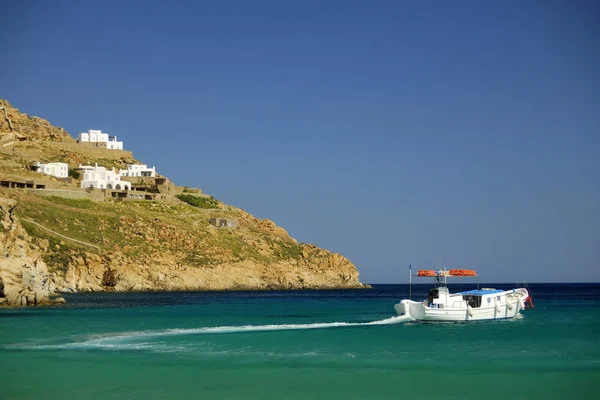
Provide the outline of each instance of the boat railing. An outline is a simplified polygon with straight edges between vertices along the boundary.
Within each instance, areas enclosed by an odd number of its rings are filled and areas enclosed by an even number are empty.
[[[522,289],[526,290],[527,294],[527,296],[524,300],[525,308],[534,308],[534,304],[533,306],[531,291],[526,281],[523,281],[523,283],[521,287],[518,281],[516,284],[517,290],[522,288]]]

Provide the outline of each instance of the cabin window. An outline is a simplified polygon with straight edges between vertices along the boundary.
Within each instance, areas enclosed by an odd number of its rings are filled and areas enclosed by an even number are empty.
[[[470,306],[474,308],[477,308],[481,306],[481,302],[482,298],[481,296],[467,295],[463,295],[463,300],[465,300],[468,304]]]

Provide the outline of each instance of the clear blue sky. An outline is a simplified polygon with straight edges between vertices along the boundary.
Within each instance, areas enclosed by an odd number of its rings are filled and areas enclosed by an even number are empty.
[[[164,1],[45,1],[9,2],[2,5],[0,95],[25,112],[46,118],[75,135],[92,127],[118,136],[137,157],[181,185],[200,187],[217,198],[281,225],[295,238],[344,254],[355,263],[365,283],[407,282],[409,261],[415,268],[444,263],[451,267],[477,269],[484,281],[600,281],[600,3],[593,1],[273,1],[168,2]]]

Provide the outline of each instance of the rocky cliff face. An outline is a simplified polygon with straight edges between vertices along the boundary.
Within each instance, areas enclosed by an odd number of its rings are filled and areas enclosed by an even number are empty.
[[[310,244],[298,243],[272,221],[259,219],[241,210],[221,203],[217,209],[202,210],[185,204],[180,205],[132,202],[96,202],[53,197],[43,198],[27,192],[0,189],[3,230],[0,237],[0,249],[4,257],[0,262],[0,277],[4,288],[0,296],[11,305],[28,305],[45,303],[52,292],[234,290],[357,288],[367,287],[359,281],[357,268],[345,257]],[[237,229],[215,227],[208,222],[216,215],[237,220]],[[3,194],[13,199],[2,198]]]
[[[14,305],[21,306],[47,304],[58,301],[50,301],[49,297],[52,293],[47,266],[42,259],[38,249],[32,245],[31,238],[16,219],[14,213],[16,205],[16,201],[0,197],[0,305]]]
[[[171,214],[158,217],[126,212],[127,204],[119,209],[125,213],[112,221],[106,216],[98,227],[99,232],[112,231],[101,238],[105,250],[100,252],[70,248],[64,240],[59,249],[50,245],[47,239],[37,239],[36,243],[48,254],[54,284],[59,291],[148,291],[217,290],[246,289],[251,290],[321,288],[363,288],[358,278],[358,272],[352,263],[341,255],[307,244],[299,244],[282,229],[269,220],[260,220],[241,210],[228,207],[228,217],[235,217],[240,225],[239,229],[218,228],[209,224],[205,213],[193,214],[191,207],[183,206],[178,209],[170,205]],[[58,217],[59,223],[73,232],[75,224],[64,217]],[[181,214],[192,225],[186,226],[176,225]],[[69,214],[76,216],[77,211],[72,208]]]
[[[144,203],[123,203],[81,201],[56,198],[42,198],[22,192],[15,196],[18,201],[17,211],[30,235],[27,239],[30,246],[38,250],[48,267],[51,285],[61,292],[106,291],[205,290],[251,289],[354,288],[364,287],[358,279],[358,272],[352,263],[342,255],[321,249],[314,245],[299,243],[270,220],[262,220],[234,207],[221,205],[219,209],[202,210],[185,204],[175,205]],[[237,220],[237,229],[219,228],[208,223],[216,213],[223,217]]]
[[[118,252],[102,256],[91,253],[73,254],[67,265],[65,273],[54,274],[52,278],[56,289],[63,292],[110,291],[180,291],[203,290],[244,290],[358,288],[365,287],[358,280],[358,274],[352,264],[342,256],[331,253],[314,263],[293,261],[264,264],[252,260],[248,260],[216,265],[210,268],[199,268],[183,264],[170,255],[155,253],[140,257],[130,257]]]

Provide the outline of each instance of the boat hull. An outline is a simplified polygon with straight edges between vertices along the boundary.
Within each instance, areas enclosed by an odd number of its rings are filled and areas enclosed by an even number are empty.
[[[470,307],[460,308],[437,308],[427,307],[421,302],[417,302],[409,300],[403,300],[394,306],[398,315],[411,317],[413,319],[419,321],[469,321],[484,320],[507,319],[516,317],[524,307],[520,298],[515,300],[506,302],[505,304],[474,308]]]

